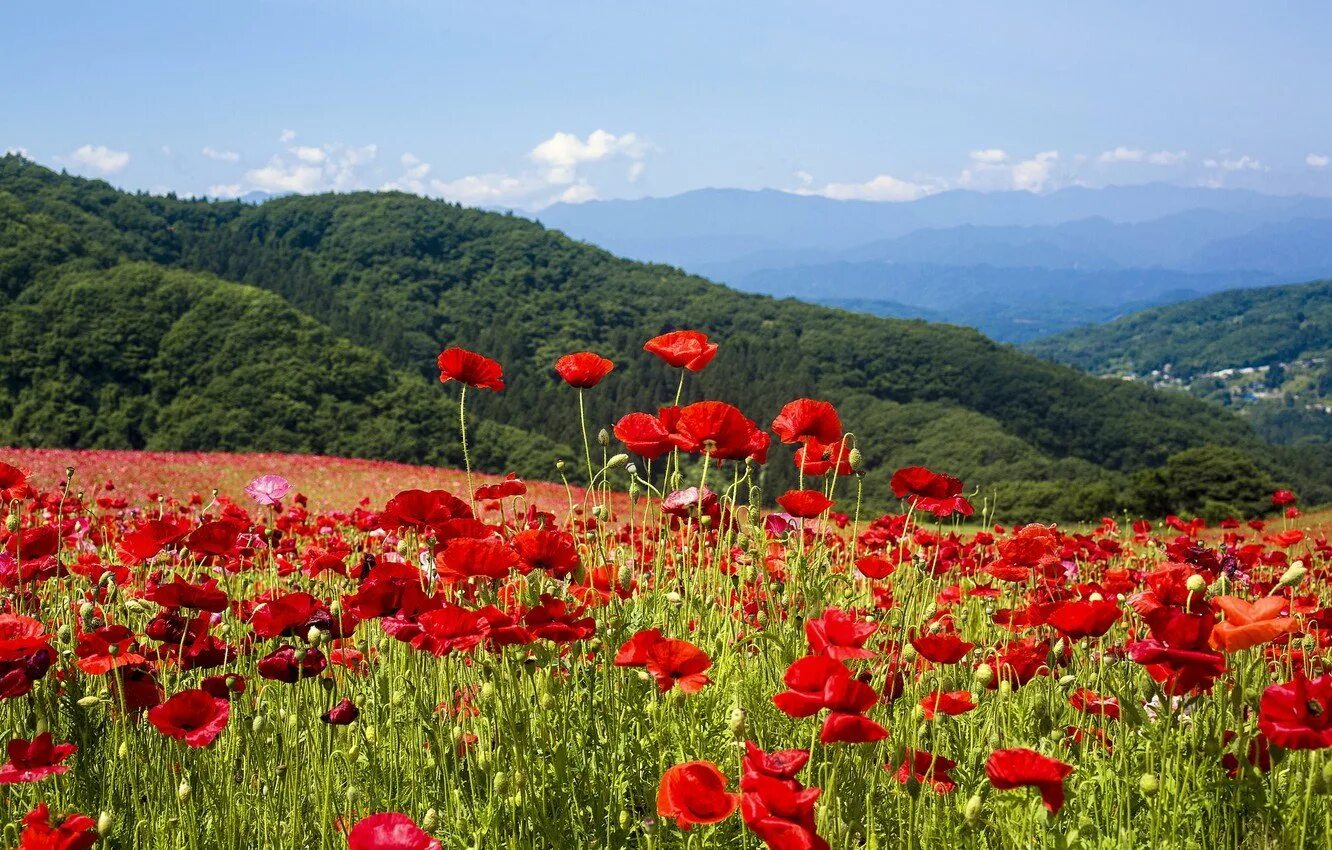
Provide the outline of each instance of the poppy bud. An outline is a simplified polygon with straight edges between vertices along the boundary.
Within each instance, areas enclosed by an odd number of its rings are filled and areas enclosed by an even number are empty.
[[[6,523],[6,528],[11,533],[18,531],[20,524],[20,518],[17,512],[12,512],[7,516]]]
[[[557,702],[554,696],[548,693],[541,695],[539,703],[542,709],[549,711],[557,707]]]
[[[101,811],[97,820],[97,830],[99,837],[105,837],[113,827],[115,823],[115,818],[109,811]]]
[[[496,689],[492,682],[485,682],[482,686],[479,693],[481,699],[487,701],[493,699],[496,693]]]
[[[495,775],[493,782],[493,787],[496,794],[501,795],[507,793],[509,787],[506,774],[499,770]]]
[[[665,599],[667,603],[677,607],[683,603],[683,598],[679,592],[671,591],[665,594]]]
[[[1099,602],[1104,600],[1104,597],[1098,592],[1094,592],[1088,596],[1088,601],[1095,602]]]
[[[183,779],[177,789],[177,797],[180,802],[186,802],[190,797],[192,793],[192,789],[190,784],[187,779]]]
[[[963,812],[966,822],[971,826],[975,826],[979,822],[982,811],[982,800],[979,794],[975,794],[966,802]]]
[[[598,520],[603,521],[608,517],[609,513],[605,505],[594,505],[591,512],[593,517]]]
[[[555,466],[557,471],[562,471],[566,465],[564,460],[557,460]]]
[[[982,663],[976,667],[972,678],[980,685],[987,688],[994,680],[995,674],[993,669],[989,663]]]
[[[77,701],[78,705],[83,708],[90,708],[99,705],[102,701],[101,697],[94,695],[90,695],[82,698]]]
[[[738,740],[742,739],[746,736],[747,714],[743,708],[737,706],[731,710],[728,726],[729,732]]]
[[[85,601],[79,605],[79,616],[84,619],[86,619],[91,616],[95,609],[92,603]]]
[[[603,428],[598,431],[597,440],[598,444],[603,447],[608,447],[611,443],[611,436],[607,429]]]
[[[354,786],[349,786],[346,791],[346,798],[349,806],[354,807],[360,795],[358,789]]]
[[[422,829],[427,832],[433,832],[438,825],[438,814],[435,808],[432,807],[427,810],[421,821],[420,825]]]
[[[1159,780],[1154,774],[1146,773],[1141,776],[1139,782],[1139,790],[1145,796],[1150,797],[1155,795],[1159,790]]]
[[[618,822],[621,829],[627,828],[632,818],[631,814],[626,810],[622,809],[619,813],[618,818]]]
[[[252,722],[252,731],[257,734],[262,734],[267,729],[268,723],[265,715],[260,714],[255,716]]]
[[[311,626],[307,633],[307,641],[312,645],[316,647],[322,645],[325,641],[325,632],[321,630],[318,626]]]
[[[1188,591],[1192,594],[1198,594],[1202,592],[1206,589],[1206,581],[1200,574],[1194,574],[1189,576],[1185,583]]]
[[[620,453],[613,456],[607,461],[606,468],[609,469],[614,469],[626,465],[629,459],[628,454]]]
[[[1060,687],[1067,687],[1077,682],[1077,676],[1070,674],[1062,677],[1059,681]]]
[[[848,454],[847,459],[849,464],[853,470],[860,469],[863,463],[863,453],[857,448],[852,448]]]
[[[1283,573],[1277,585],[1277,588],[1293,587],[1301,583],[1309,571],[1303,565],[1303,561],[1296,561]]]
[[[117,751],[118,758],[123,759],[127,758],[129,753],[127,742],[122,742]]]

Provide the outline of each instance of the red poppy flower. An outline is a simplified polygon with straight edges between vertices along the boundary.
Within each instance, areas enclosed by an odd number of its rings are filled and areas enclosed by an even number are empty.
[[[959,635],[949,632],[919,635],[911,640],[911,644],[922,657],[937,664],[956,664],[976,645],[961,639]]]
[[[906,498],[916,508],[944,518],[956,512],[966,517],[972,515],[974,510],[970,502],[961,496],[963,485],[961,480],[953,476],[934,472],[924,467],[908,467],[896,470],[889,483],[895,497],[901,499]]]
[[[23,828],[17,850],[88,850],[99,838],[95,819],[79,813],[71,813],[58,824],[52,823],[47,803],[40,803],[22,819]]]
[[[825,707],[824,690],[830,679],[840,676],[849,678],[849,671],[841,661],[825,656],[818,655],[798,659],[789,666],[782,679],[789,690],[775,694],[772,698],[775,705],[789,716],[798,718],[812,716]]]
[[[1004,790],[1027,786],[1036,787],[1047,810],[1056,815],[1063,806],[1065,798],[1064,780],[1075,770],[1072,766],[1048,757],[1028,748],[1014,748],[994,751],[986,761],[985,771],[993,787]]]
[[[321,720],[325,723],[332,725],[347,725],[355,721],[359,716],[359,708],[348,698],[342,698],[337,704],[321,715]]]
[[[1063,603],[1046,618],[1046,623],[1071,639],[1103,636],[1121,616],[1122,612],[1117,603],[1103,599],[1095,601],[1076,600]]]
[[[678,368],[685,368],[692,372],[699,372],[709,364],[718,350],[718,345],[709,341],[708,335],[696,331],[682,330],[659,335],[645,343],[644,350],[658,357],[669,365]]]
[[[219,520],[205,523],[184,538],[184,546],[197,556],[226,556],[234,554],[241,528],[238,524],[229,520]]]
[[[303,591],[296,591],[272,599],[255,609],[250,616],[251,626],[256,637],[267,639],[281,636],[305,638],[313,619],[321,614],[327,614],[327,610],[321,602],[311,594]]]
[[[767,753],[751,741],[745,741],[746,753],[743,760],[744,775],[741,781],[741,790],[751,790],[745,786],[751,776],[760,775],[782,780],[792,780],[810,759],[809,750],[793,749]]]
[[[614,369],[614,362],[591,352],[579,352],[562,356],[555,364],[555,370],[566,383],[575,388],[585,389],[594,387]]]
[[[7,745],[8,761],[0,766],[0,785],[28,783],[37,781],[47,776],[66,773],[70,768],[62,763],[77,751],[77,747],[71,743],[53,744],[51,732],[44,732],[31,739],[12,739]]]
[[[147,599],[167,608],[187,608],[214,613],[219,613],[226,610],[228,599],[225,593],[217,588],[217,580],[209,580],[199,586],[176,578],[170,583],[153,585],[145,595]]]
[[[1282,507],[1296,502],[1296,496],[1291,490],[1285,489],[1279,489],[1272,494],[1271,501],[1274,507]]]
[[[772,423],[772,430],[784,444],[813,441],[826,446],[839,443],[842,439],[842,424],[835,408],[830,402],[804,398],[787,403]]]
[[[178,521],[167,519],[149,520],[122,538],[118,547],[118,552],[129,561],[136,562],[146,561],[168,546],[180,540],[189,532],[189,522],[183,518]]]
[[[1259,709],[1259,728],[1271,743],[1286,749],[1299,750],[1323,749],[1332,747],[1332,674],[1325,674],[1313,680],[1308,680],[1302,669],[1297,665],[1293,681],[1268,687],[1261,697]]]
[[[816,517],[829,509],[835,503],[820,491],[816,490],[790,490],[778,498],[777,503],[790,515],[799,518],[811,518]]]
[[[418,631],[410,640],[414,648],[442,657],[455,651],[467,652],[481,644],[489,634],[490,622],[478,612],[454,604],[446,604],[442,608],[422,613],[417,619]]]
[[[732,405],[718,401],[704,401],[685,406],[679,410],[671,438],[672,442],[684,452],[707,454],[715,459],[734,460],[751,457],[761,462],[765,462],[770,437]]]
[[[904,785],[913,778],[922,785],[931,788],[936,794],[947,794],[956,790],[957,784],[948,773],[956,766],[955,762],[945,757],[925,751],[908,748],[901,763],[894,775],[896,780]],[[884,767],[892,771],[893,766],[889,764]]]
[[[805,622],[804,629],[810,648],[814,653],[839,660],[864,659],[873,658],[876,653],[863,647],[865,643],[878,628],[875,623],[858,619],[855,614],[833,607],[825,610],[821,616]]]
[[[1069,697],[1069,704],[1080,712],[1091,714],[1099,714],[1110,719],[1116,719],[1120,717],[1121,707],[1118,699],[1112,696],[1103,696],[1083,687],[1074,690]]]
[[[318,675],[327,667],[327,658],[320,650],[313,648],[299,650],[284,644],[258,661],[257,668],[261,678],[292,684],[303,678],[310,678]]]
[[[26,490],[27,472],[8,463],[0,462],[0,497],[9,500],[22,498]]]
[[[357,822],[348,833],[348,850],[442,850],[442,844],[425,832],[408,816],[398,813],[381,813],[368,816]]]
[[[184,742],[194,748],[204,747],[213,742],[226,726],[229,718],[230,705],[227,700],[217,698],[202,690],[194,689],[180,692],[148,711],[148,720],[160,733]]]
[[[93,675],[100,675],[120,667],[145,663],[146,659],[142,654],[130,651],[135,641],[135,635],[129,628],[122,625],[109,625],[80,635],[76,642],[75,653],[78,658],[77,666],[86,673]]]
[[[926,720],[932,720],[938,714],[954,716],[971,711],[977,707],[970,692],[964,690],[944,692],[936,690],[928,694],[919,701]]]
[[[454,380],[477,389],[489,389],[496,392],[504,390],[505,386],[503,379],[501,365],[492,359],[471,351],[456,347],[451,347],[441,352],[437,359],[441,384]]]
[[[495,484],[483,485],[476,488],[473,496],[479,501],[491,501],[511,497],[525,495],[528,491],[526,484],[513,473],[509,473],[503,480]]]
[[[626,447],[632,453],[640,455],[650,460],[658,458],[675,448],[675,444],[671,439],[671,433],[659,418],[647,413],[635,412],[626,415],[617,422],[613,430],[615,435]]]
[[[888,577],[895,571],[896,563],[882,556],[868,555],[856,560],[855,567],[864,576],[871,579],[882,579]]]
[[[34,528],[24,529],[11,535],[5,543],[5,551],[24,562],[40,560],[55,555],[60,545],[60,533],[54,526],[43,525]]]
[[[655,642],[647,649],[644,665],[649,673],[654,677],[661,692],[666,692],[677,685],[683,693],[696,693],[712,681],[704,672],[711,667],[711,659],[704,651],[688,641],[675,639],[663,639]]]
[[[806,476],[820,477],[832,472],[841,477],[852,475],[855,471],[850,462],[850,449],[846,444],[840,441],[830,444],[823,444],[811,438],[804,441],[794,454],[794,462],[797,469]]]
[[[622,667],[641,667],[646,665],[649,650],[656,644],[665,639],[660,630],[655,628],[641,630],[636,633],[619,648],[614,660],[614,665]]]
[[[739,806],[740,794],[726,792],[727,778],[712,762],[694,761],[672,766],[661,778],[657,796],[657,808],[660,816],[674,818],[679,827],[688,830],[695,824],[709,824],[721,822],[731,816]]]
[[[444,580],[463,580],[474,577],[478,577],[501,580],[507,577],[521,562],[519,555],[511,546],[499,539],[458,538],[450,541],[436,559],[438,573]]]

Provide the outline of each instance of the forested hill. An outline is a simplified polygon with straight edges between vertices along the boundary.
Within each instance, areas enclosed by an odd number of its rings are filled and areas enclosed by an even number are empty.
[[[722,351],[687,393],[732,401],[761,423],[769,421],[783,402],[805,394],[837,402],[867,461],[866,492],[882,502],[891,469],[918,462],[955,472],[997,499],[1006,520],[1043,516],[1088,517],[1110,510],[1162,504],[1158,481],[1135,473],[1189,449],[1221,444],[1252,468],[1253,490],[1280,481],[1307,490],[1326,478],[1320,459],[1272,452],[1240,419],[1207,404],[1129,384],[1103,381],[990,342],[974,331],[916,321],[882,319],[739,293],[667,267],[622,260],[525,220],[398,193],[366,193],[282,198],[257,206],[127,194],[100,182],[68,177],[10,155],[0,160],[0,291],[8,318],[28,321],[11,337],[54,358],[21,371],[6,365],[0,407],[0,432],[8,441],[193,448],[224,447],[210,431],[181,429],[173,421],[194,378],[144,386],[123,370],[80,398],[95,422],[113,414],[117,393],[150,393],[162,414],[146,432],[112,428],[61,429],[63,381],[78,370],[66,347],[48,345],[49,337],[79,328],[78,297],[53,294],[59,286],[80,286],[141,301],[131,283],[158,273],[148,265],[116,268],[127,261],[204,273],[181,285],[200,298],[258,297],[259,292],[227,289],[226,281],[248,285],[323,328],[328,341],[381,359],[386,391],[410,373],[431,381],[437,352],[448,343],[474,348],[503,361],[510,388],[500,395],[476,394],[479,416],[521,430],[532,446],[570,445],[579,439],[573,392],[558,384],[550,365],[563,352],[591,348],[617,361],[617,371],[587,398],[594,431],[629,410],[652,409],[674,395],[674,374],[640,350],[643,340],[670,328],[691,327],[711,333]],[[351,436],[327,450],[427,462],[425,442]],[[244,408],[265,392],[285,391],[283,372],[265,372],[260,386],[221,385],[208,396],[218,404]],[[300,433],[305,406],[268,409],[269,434]],[[769,466],[767,488],[773,492],[791,481],[789,455],[777,450]],[[422,425],[440,446],[453,442],[454,420],[444,416]],[[324,386],[316,393],[350,405],[364,394]],[[216,354],[240,369],[254,353],[234,346]],[[382,396],[362,402],[367,411],[394,410],[395,401]],[[189,349],[190,323],[178,324],[181,349]],[[501,456],[486,463],[500,472],[507,466]],[[121,311],[123,323],[139,321],[134,311]],[[212,345],[199,327],[198,346]],[[291,344],[279,333],[273,346]]]
[[[1038,355],[1108,377],[1130,379],[1168,389],[1178,389],[1241,413],[1266,440],[1297,444],[1332,444],[1332,280],[1306,284],[1227,292],[1166,307],[1145,310],[1101,326],[1094,326],[1033,342],[1026,347]]]

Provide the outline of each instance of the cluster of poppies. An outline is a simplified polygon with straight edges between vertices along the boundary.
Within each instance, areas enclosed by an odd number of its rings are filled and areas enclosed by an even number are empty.
[[[778,497],[779,510],[741,522],[732,497],[698,486],[659,489],[624,522],[591,492],[562,511],[532,502],[528,484],[511,475],[463,492],[407,488],[374,509],[315,513],[281,476],[259,476],[244,489],[249,506],[220,495],[209,504],[162,499],[150,507],[87,501],[67,487],[39,490],[22,468],[0,462],[0,489],[10,507],[0,539],[0,707],[27,705],[23,718],[73,694],[166,747],[211,751],[241,716],[251,724],[261,690],[297,693],[309,679],[321,684],[314,712],[329,734],[359,721],[365,688],[388,652],[401,653],[420,669],[447,669],[479,685],[492,658],[551,667],[564,679],[593,668],[631,699],[691,702],[736,691],[749,665],[774,664],[758,705],[738,706],[729,746],[744,748],[735,792],[715,752],[688,752],[655,781],[655,814],[678,829],[724,823],[738,811],[744,828],[774,850],[816,850],[830,846],[818,810],[843,789],[809,777],[844,753],[873,753],[873,766],[911,790],[950,795],[981,775],[993,791],[1032,787],[1053,816],[1076,784],[1077,747],[1111,752],[1141,715],[1170,713],[1239,683],[1232,675],[1243,665],[1268,677],[1240,692],[1220,736],[1216,770],[1231,776],[1272,770],[1274,752],[1332,749],[1332,614],[1324,582],[1332,544],[1289,523],[1300,515],[1291,492],[1272,497],[1287,522],[1228,521],[1216,529],[1177,517],[1122,529],[1113,519],[1075,533],[1042,524],[966,530],[943,522],[975,513],[960,479],[921,467],[898,469],[889,486],[905,510],[856,523],[837,509],[837,484],[860,468],[860,454],[833,404],[803,397],[785,405],[766,431],[725,401],[677,401],[654,413],[629,413],[613,427],[627,451],[650,461],[696,453],[711,463],[763,464],[773,439],[793,447],[802,486]],[[935,726],[968,722],[1039,679],[1078,717],[1028,745],[973,752],[897,732],[903,713]],[[81,755],[70,726],[53,716],[7,743],[0,785],[36,785],[79,770]],[[339,822],[353,850],[439,849],[438,827],[396,811]],[[86,848],[113,827],[77,813],[54,818],[43,803],[21,821],[23,847]],[[644,349],[684,374],[706,369],[719,348],[702,333],[681,330],[649,340]],[[453,347],[439,355],[440,380],[498,392],[506,387],[499,363]],[[615,365],[590,351],[560,357],[554,372],[579,392],[597,387]],[[1088,660],[1098,670],[1133,671],[1151,690],[1111,691],[1101,676],[1083,676]],[[699,627],[703,606],[730,618],[724,635]],[[651,809],[651,794],[626,782],[627,808]],[[798,639],[780,647],[764,631],[790,627]],[[809,743],[808,748],[765,750],[784,735]],[[769,720],[746,730],[746,711]],[[459,754],[478,742],[460,733]]]

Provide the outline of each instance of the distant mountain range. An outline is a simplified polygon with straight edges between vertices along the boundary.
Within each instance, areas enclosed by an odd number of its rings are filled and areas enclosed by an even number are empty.
[[[1332,198],[1263,195],[1252,191],[1149,185],[1095,189],[1076,187],[1049,193],[952,191],[905,203],[846,201],[774,191],[702,190],[671,197],[555,205],[539,213],[539,220],[572,236],[640,260],[668,263],[751,292],[793,297],[884,315],[922,317],[973,326],[1002,341],[1020,341],[1119,316],[1138,308],[1174,302],[1232,288],[1261,286],[1332,274]]]

